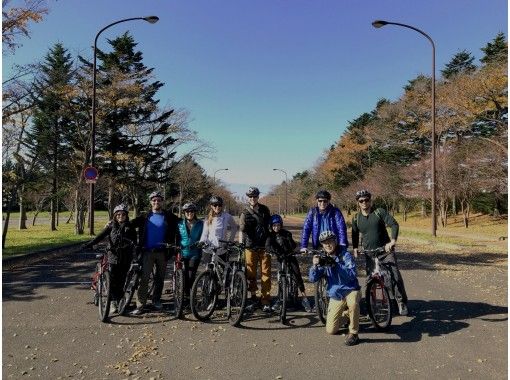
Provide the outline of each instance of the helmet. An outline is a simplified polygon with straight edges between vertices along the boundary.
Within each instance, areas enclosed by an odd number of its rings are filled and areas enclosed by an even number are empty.
[[[221,197],[212,195],[211,199],[210,197],[209,204],[213,205],[216,204],[223,205],[223,199]]]
[[[149,196],[149,200],[150,202],[153,198],[158,197],[162,199],[164,199],[163,195],[158,191],[156,191],[152,192]]]
[[[260,192],[258,188],[256,187],[250,187],[246,193],[246,194],[248,197],[259,196]]]
[[[334,238],[336,239],[336,236],[334,232],[329,230],[327,230],[320,233],[319,238],[319,242],[323,242]]]
[[[189,203],[185,203],[182,208],[183,211],[197,211],[197,208],[195,204],[191,202],[187,202]]]
[[[272,225],[277,223],[283,225],[283,221],[281,216],[277,214],[275,214],[271,216],[271,220],[270,224]]]
[[[114,208],[113,212],[114,216],[117,212],[122,212],[120,211],[127,213],[129,212],[128,206],[124,204],[119,204]]]
[[[357,191],[355,196],[356,200],[361,199],[359,198],[365,197],[369,199],[371,198],[371,194],[368,190],[364,189],[362,190]]]
[[[331,200],[331,195],[328,191],[324,190],[321,190],[317,192],[315,196],[316,199],[323,198],[329,200]]]

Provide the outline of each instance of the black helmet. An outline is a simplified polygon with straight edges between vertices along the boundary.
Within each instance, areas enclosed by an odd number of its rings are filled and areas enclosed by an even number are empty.
[[[357,191],[355,196],[356,200],[358,200],[363,197],[370,199],[371,199],[371,194],[368,190],[364,189]]]
[[[210,197],[209,204],[213,205],[216,204],[223,205],[223,199],[221,197],[212,195],[211,199]]]
[[[258,188],[256,187],[250,187],[246,193],[247,196],[250,197],[258,197],[260,194],[260,192]]]
[[[128,206],[124,204],[119,204],[114,208],[113,212],[114,216],[117,212],[125,212],[127,214],[129,211]]]
[[[315,196],[316,199],[322,198],[324,199],[331,200],[331,194],[327,191],[325,190],[321,190],[317,192]]]
[[[331,239],[336,238],[336,236],[334,232],[329,230],[327,230],[320,233],[319,238],[319,242],[322,243],[326,241]]]
[[[153,198],[158,197],[162,199],[164,199],[163,195],[158,191],[156,191],[152,192],[149,196],[149,200],[150,202]]]
[[[196,212],[197,210],[197,208],[195,204],[191,202],[187,202],[189,203],[185,203],[182,208],[183,211],[191,211]]]

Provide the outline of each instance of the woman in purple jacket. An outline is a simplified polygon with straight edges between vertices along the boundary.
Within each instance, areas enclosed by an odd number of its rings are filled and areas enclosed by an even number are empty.
[[[310,208],[304,222],[301,240],[301,252],[306,252],[310,235],[312,236],[312,246],[314,250],[320,248],[319,236],[321,232],[327,231],[331,231],[336,235],[338,244],[343,251],[346,251],[348,246],[347,233],[347,229],[345,221],[341,211],[330,203],[331,199],[331,194],[325,190],[321,190],[316,193],[317,206]]]

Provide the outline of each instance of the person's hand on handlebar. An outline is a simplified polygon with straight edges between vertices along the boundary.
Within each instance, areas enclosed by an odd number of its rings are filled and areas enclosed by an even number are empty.
[[[360,252],[359,252],[358,248],[353,248],[353,254],[355,258],[357,258],[359,253],[362,253]]]
[[[391,252],[392,249],[394,249],[396,242],[393,238],[390,242],[385,245],[385,252]]]
[[[300,252],[302,255],[306,255],[308,253],[308,249],[306,248],[302,248],[301,247]]]

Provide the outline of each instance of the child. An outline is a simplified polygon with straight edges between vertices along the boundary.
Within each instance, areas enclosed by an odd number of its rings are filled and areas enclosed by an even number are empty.
[[[271,216],[271,227],[269,235],[266,241],[266,251],[277,255],[277,259],[281,264],[282,257],[291,254],[297,246],[296,242],[293,240],[292,235],[289,231],[283,228],[283,221],[280,215],[275,214]],[[297,281],[298,287],[302,297],[302,304],[307,312],[311,312],[311,307],[305,291],[303,280],[300,271],[298,262],[295,256],[290,255],[288,259],[291,271],[293,272]],[[273,311],[278,310],[279,305],[278,300],[273,306]]]

